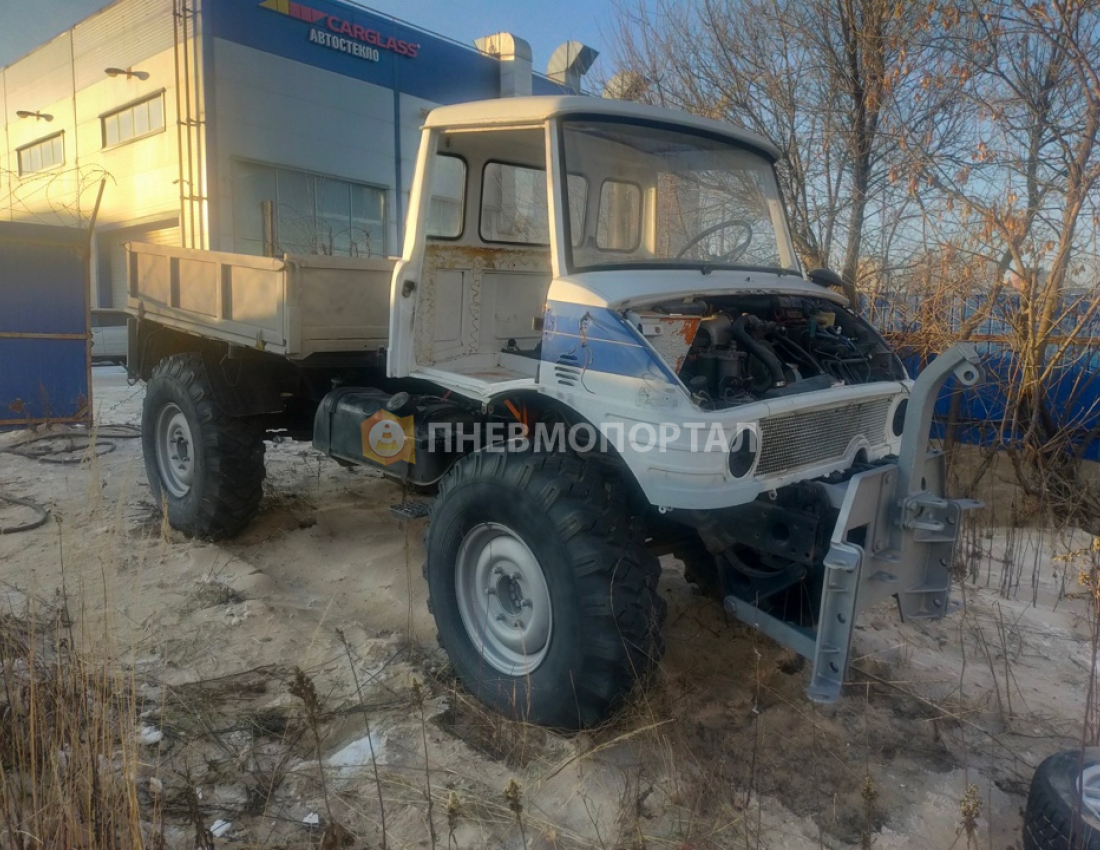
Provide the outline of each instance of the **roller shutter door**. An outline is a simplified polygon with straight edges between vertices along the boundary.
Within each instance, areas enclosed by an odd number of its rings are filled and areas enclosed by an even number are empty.
[[[178,226],[164,227],[161,226],[144,230],[126,230],[111,238],[109,243],[111,288],[111,307],[124,308],[127,303],[127,279],[126,256],[124,247],[127,242],[139,242],[172,246],[180,246],[180,230]]]

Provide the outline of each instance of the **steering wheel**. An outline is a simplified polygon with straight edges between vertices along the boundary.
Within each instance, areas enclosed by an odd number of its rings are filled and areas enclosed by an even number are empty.
[[[752,243],[753,231],[749,222],[737,219],[728,219],[704,230],[691,239],[676,255],[676,259],[680,259],[690,250],[706,238],[720,231],[734,227],[744,228],[745,237],[730,250],[723,254],[710,256],[708,260],[719,261],[727,261],[738,258],[748,247]]]

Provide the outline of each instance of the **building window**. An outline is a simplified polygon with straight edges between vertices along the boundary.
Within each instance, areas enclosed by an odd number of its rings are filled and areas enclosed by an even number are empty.
[[[155,95],[103,116],[102,123],[103,147],[109,147],[161,131],[165,128],[164,100],[162,92]]]
[[[256,255],[277,256],[287,253],[364,257],[385,255],[385,189],[295,170],[235,161],[233,167],[234,238],[236,251]]]
[[[59,132],[53,135],[17,149],[19,174],[22,175],[35,173],[49,169],[64,163],[64,150],[63,133]]]

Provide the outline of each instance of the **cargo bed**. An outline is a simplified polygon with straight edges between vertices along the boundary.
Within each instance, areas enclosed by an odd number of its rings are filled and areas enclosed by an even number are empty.
[[[321,353],[375,351],[387,347],[391,277],[395,261],[388,258],[348,258],[312,255],[289,255],[273,258],[136,243],[128,244],[128,309],[139,316],[190,334],[278,354],[297,361]]]

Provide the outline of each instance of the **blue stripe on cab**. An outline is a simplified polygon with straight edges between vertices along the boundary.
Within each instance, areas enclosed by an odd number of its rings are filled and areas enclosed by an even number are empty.
[[[642,337],[621,315],[607,308],[590,307],[564,302],[549,301],[547,305],[542,342],[542,360],[547,363],[574,366],[581,369],[636,378],[646,377],[651,380],[658,377],[672,384],[677,383],[677,378],[644,341]]]

